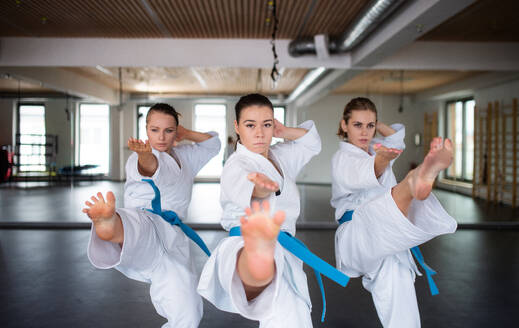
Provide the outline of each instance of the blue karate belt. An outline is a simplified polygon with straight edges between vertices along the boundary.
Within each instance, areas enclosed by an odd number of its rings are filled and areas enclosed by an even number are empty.
[[[170,210],[166,211],[162,211],[161,206],[160,191],[151,179],[142,179],[142,181],[149,183],[154,190],[155,196],[151,203],[153,209],[145,209],[152,213],[156,214],[160,216],[166,221],[172,225],[176,225],[194,242],[209,256],[212,255],[204,242],[198,234],[191,228],[182,222],[178,216],[175,212]]]
[[[424,258],[418,246],[416,246],[411,248],[411,251],[420,265],[423,269],[425,271],[431,293],[433,296],[439,294],[439,291],[432,277],[434,275],[438,273],[431,268],[425,263]],[[338,222],[341,224],[352,220],[352,218],[354,211],[350,210],[351,211],[346,211]]]
[[[321,292],[323,303],[321,322],[324,322],[326,310],[326,302],[324,288],[321,275],[322,274],[344,287],[348,284],[349,277],[338,270],[311,252],[301,241],[294,237],[289,233],[281,230],[277,238],[278,242],[287,250],[303,261],[303,262],[313,268]],[[241,230],[239,226],[237,226],[230,229],[229,234],[231,236],[241,236]]]

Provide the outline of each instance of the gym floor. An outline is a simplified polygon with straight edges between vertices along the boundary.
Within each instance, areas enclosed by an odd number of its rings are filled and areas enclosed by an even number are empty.
[[[128,279],[116,270],[97,270],[87,260],[86,250],[89,234],[87,218],[80,211],[81,203],[96,191],[113,190],[118,197],[122,195],[122,184],[110,182],[80,183],[72,189],[68,186],[9,186],[0,189],[2,211],[0,221],[11,223],[0,230],[0,327],[158,327],[166,321],[156,313],[149,299],[149,285]],[[415,283],[423,327],[517,327],[516,314],[519,304],[519,246],[519,230],[508,227],[504,229],[459,229],[455,234],[438,237],[421,247],[427,263],[439,272],[434,278],[440,290],[439,296],[430,296],[425,276],[417,278]],[[343,288],[324,278],[327,301],[326,322],[320,323],[322,300],[312,272],[306,267],[313,306],[312,315],[315,327],[380,327],[370,294],[362,288],[361,279],[352,279],[347,287]],[[330,186],[301,185],[300,189],[302,201],[302,215],[297,236],[314,252],[330,263],[335,264],[333,247],[334,243],[333,212],[329,205]],[[517,212],[508,207],[489,205],[466,196],[438,190],[434,193],[459,223],[474,223],[490,221],[519,221]],[[218,204],[218,184],[199,183],[195,184],[188,222],[200,226],[199,233],[212,250],[226,234],[221,229],[213,227],[221,210]],[[204,300],[204,317],[199,327],[257,327],[258,323],[217,309]],[[45,221],[85,224],[68,228],[63,224],[58,229],[18,227],[13,224]],[[193,245],[197,269],[201,269],[207,256]],[[320,224],[325,228],[312,229]]]

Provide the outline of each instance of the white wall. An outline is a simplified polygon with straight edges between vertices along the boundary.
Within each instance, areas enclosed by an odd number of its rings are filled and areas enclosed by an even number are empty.
[[[316,123],[322,142],[322,152],[310,161],[299,175],[298,181],[312,183],[331,183],[331,158],[338,148],[339,140],[337,134],[339,123],[345,106],[352,98],[366,95],[354,94],[356,95],[330,95],[307,107],[295,108],[289,108],[297,111],[298,123],[307,120],[312,120]],[[404,100],[404,108],[402,113],[397,112],[400,104],[400,97],[393,95],[370,95],[369,97],[377,107],[379,120],[387,124],[400,123],[404,124],[406,128],[406,150],[395,163],[394,170],[397,179],[401,180],[409,170],[412,162],[419,163],[422,158],[422,148],[414,145],[413,138],[414,134],[423,131],[423,116],[422,112],[412,107],[407,96]]]

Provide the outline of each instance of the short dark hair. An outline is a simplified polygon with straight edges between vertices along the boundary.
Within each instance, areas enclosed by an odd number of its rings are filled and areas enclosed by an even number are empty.
[[[146,123],[148,123],[149,118],[152,113],[155,112],[160,112],[174,117],[177,125],[178,127],[179,122],[179,118],[177,118],[181,115],[170,105],[165,103],[157,103],[150,107],[150,108],[147,114],[146,119]]]
[[[375,105],[370,99],[362,97],[358,97],[350,100],[345,107],[342,118],[345,122],[347,124],[352,115],[352,111],[359,110],[368,110],[374,112],[377,119],[377,110]],[[347,132],[343,131],[340,122],[339,127],[337,135],[345,139],[347,138]]]

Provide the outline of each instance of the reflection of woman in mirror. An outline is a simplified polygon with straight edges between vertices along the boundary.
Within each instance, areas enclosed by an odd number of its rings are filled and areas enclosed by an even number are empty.
[[[422,265],[421,256],[415,247],[439,235],[454,232],[457,225],[454,219],[447,214],[431,191],[435,179],[439,172],[451,164],[453,156],[452,144],[449,139],[434,138],[429,152],[421,165],[409,172],[403,181],[397,184],[392,169],[393,161],[404,151],[405,126],[398,124],[388,126],[377,120],[376,106],[368,98],[354,98],[347,104],[339,124],[340,147],[332,159],[332,205],[336,210],[335,218],[341,224],[336,233],[336,257],[339,269],[351,277],[363,276],[363,285],[371,293],[379,317],[384,327],[420,327],[420,320],[414,286],[415,275],[420,274],[411,256],[410,247]],[[374,138],[377,131],[382,138]],[[433,285],[431,291],[436,292]]]
[[[115,268],[130,278],[149,283],[151,300],[158,314],[166,318],[170,327],[197,327],[202,315],[202,301],[196,290],[197,278],[190,253],[189,239],[179,221],[185,218],[190,201],[194,177],[207,162],[219,152],[220,143],[216,132],[202,133],[189,130],[178,124],[178,113],[168,104],[156,104],[150,108],[146,121],[148,140],[144,142],[131,138],[128,142],[129,149],[135,152],[129,157],[126,166],[127,181],[125,185],[124,208],[115,208],[115,198],[112,192],[108,192],[105,200],[101,192],[91,198],[83,212],[87,213],[93,222],[91,236],[88,248],[88,257],[95,267],[103,269]],[[191,140],[194,144],[173,145],[180,140]],[[158,202],[152,202],[157,195],[161,195]],[[151,213],[142,208],[153,209],[156,213]]]

